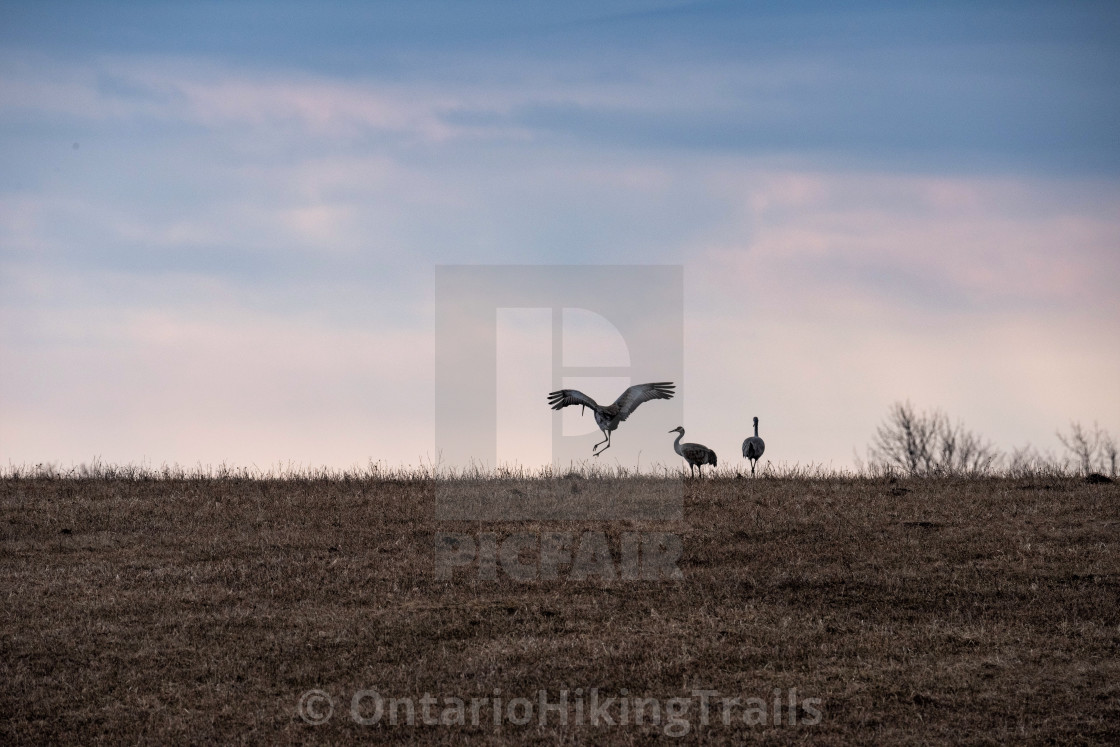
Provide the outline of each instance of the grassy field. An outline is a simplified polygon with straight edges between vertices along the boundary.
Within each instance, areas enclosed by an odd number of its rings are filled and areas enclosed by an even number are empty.
[[[727,479],[686,481],[680,522],[436,523],[431,480],[58,479],[10,478],[0,483],[0,743],[150,742],[161,743],[427,741],[643,743],[683,733],[688,742],[931,743],[1120,743],[1120,486],[1059,477],[969,480]],[[477,566],[453,569],[451,580],[436,580],[436,533],[461,531],[476,538],[555,531],[607,539],[618,578],[560,573],[556,580],[486,580]],[[625,576],[624,544],[645,532],[674,533],[681,538],[680,579],[636,580]],[[571,479],[573,492],[612,494],[617,480]],[[540,691],[554,707],[566,690],[565,726],[557,706],[540,726]],[[425,725],[430,717],[464,724]],[[408,726],[407,699],[416,708]],[[533,553],[518,558],[533,568]]]

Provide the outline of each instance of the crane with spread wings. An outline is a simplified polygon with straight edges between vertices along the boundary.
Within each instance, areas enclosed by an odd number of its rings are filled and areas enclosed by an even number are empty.
[[[605,436],[604,440],[593,445],[593,456],[598,456],[610,446],[611,433],[617,428],[619,424],[627,419],[639,405],[652,399],[671,399],[674,394],[674,384],[670,381],[635,385],[628,388],[610,405],[600,405],[590,397],[577,390],[571,389],[562,389],[548,394],[548,402],[555,411],[572,404],[591,408],[594,412],[596,423]],[[603,443],[607,444],[601,450],[594,450]]]

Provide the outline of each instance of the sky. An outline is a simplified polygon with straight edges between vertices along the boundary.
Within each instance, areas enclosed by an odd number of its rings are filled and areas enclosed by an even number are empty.
[[[0,0],[0,464],[297,467],[415,466],[440,462],[435,447],[435,271],[442,265],[663,265],[683,267],[683,375],[677,383],[687,439],[708,444],[733,466],[755,415],[772,463],[852,467],[895,401],[941,409],[1005,450],[1026,445],[1060,454],[1056,431],[1075,421],[1120,431],[1120,6],[1112,2],[709,2],[610,0],[563,2],[11,2]],[[497,459],[534,466],[549,457],[548,371],[534,354],[550,347],[502,313]],[[627,358],[609,324],[587,323],[563,343],[611,366]],[[597,401],[613,401],[626,379],[583,382]],[[615,433],[664,425],[648,403]],[[641,458],[676,465],[668,434],[663,453]],[[594,429],[568,411],[565,428]]]

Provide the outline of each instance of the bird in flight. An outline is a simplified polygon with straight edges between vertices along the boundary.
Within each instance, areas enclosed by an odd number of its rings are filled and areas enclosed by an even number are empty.
[[[548,402],[555,411],[572,404],[590,408],[594,411],[596,423],[605,436],[604,440],[593,445],[593,456],[598,456],[610,446],[611,432],[615,430],[621,422],[626,420],[640,404],[652,399],[669,399],[673,397],[675,385],[671,382],[660,382],[635,385],[628,388],[610,405],[600,405],[590,397],[577,390],[571,389],[562,389],[548,394]],[[594,450],[603,443],[607,445],[598,451]]]

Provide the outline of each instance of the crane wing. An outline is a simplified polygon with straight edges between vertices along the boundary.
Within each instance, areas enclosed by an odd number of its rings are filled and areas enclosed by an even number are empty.
[[[564,389],[552,392],[548,396],[548,402],[552,409],[557,410],[570,405],[578,405],[590,407],[596,411],[600,411],[600,406],[590,397],[577,390],[571,389]]]
[[[671,382],[659,382],[635,385],[630,387],[615,401],[614,406],[619,409],[619,421],[625,420],[642,403],[652,399],[669,399],[673,397],[675,385]]]
[[[742,451],[744,458],[753,459],[758,459],[764,453],[765,445],[761,438],[752,436],[747,438],[743,443]]]
[[[715,465],[716,456],[714,451],[700,444],[694,443],[686,443],[681,445],[681,453],[688,462],[699,464],[703,464],[707,463]]]

